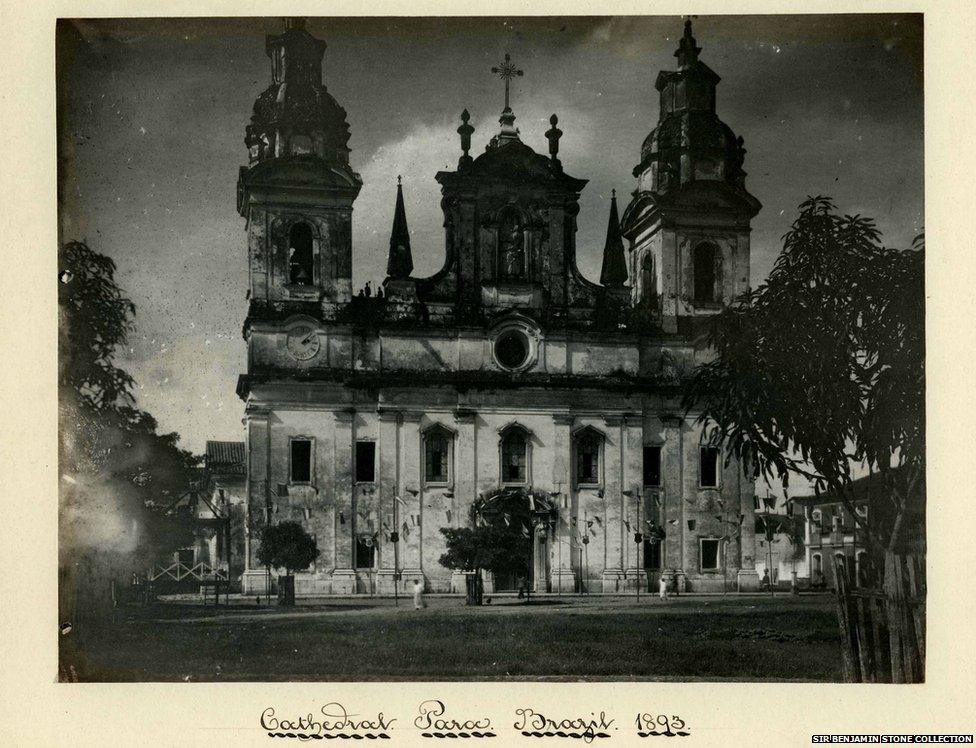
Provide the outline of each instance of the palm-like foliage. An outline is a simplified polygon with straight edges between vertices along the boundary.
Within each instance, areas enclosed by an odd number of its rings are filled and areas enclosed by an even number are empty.
[[[725,444],[727,458],[738,458],[749,476],[778,479],[787,487],[791,473],[812,480],[818,492],[828,489],[843,497],[850,489],[853,467],[861,462],[885,474],[888,493],[869,530],[873,541],[889,549],[904,541],[905,513],[921,512],[924,475],[924,244],[920,237],[910,251],[883,248],[875,223],[866,217],[839,215],[829,198],[817,196],[803,202],[766,283],[744,295],[715,318],[707,336],[716,358],[696,369],[686,391],[685,408],[698,412],[710,442]]]

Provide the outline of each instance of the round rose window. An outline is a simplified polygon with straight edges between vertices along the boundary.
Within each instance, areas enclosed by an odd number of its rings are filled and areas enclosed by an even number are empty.
[[[529,355],[529,341],[523,332],[516,330],[511,330],[502,334],[495,343],[495,354],[498,361],[503,367],[510,369],[517,369],[524,365]]]

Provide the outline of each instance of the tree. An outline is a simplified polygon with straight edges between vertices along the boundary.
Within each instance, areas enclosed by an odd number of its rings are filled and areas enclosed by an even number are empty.
[[[315,539],[296,521],[284,521],[277,524],[267,526],[263,529],[257,555],[259,562],[269,567],[284,568],[289,576],[295,571],[308,568],[320,554]]]
[[[496,575],[512,575],[518,578],[529,578],[534,530],[540,523],[552,525],[558,513],[548,494],[520,488],[505,488],[483,495],[473,503],[470,512],[471,528],[440,528],[447,542],[447,551],[438,561],[447,568],[475,573],[480,585],[481,570],[487,570]]]
[[[188,544],[193,538],[191,518],[168,510],[191,488],[198,459],[178,446],[179,434],[159,434],[154,417],[134,407],[133,378],[114,363],[114,355],[134,328],[135,307],[116,284],[114,262],[79,242],[69,242],[60,250],[59,317],[59,460],[60,484],[59,549],[62,578],[62,608],[82,615],[102,613],[108,599],[109,581],[142,569],[160,555]]]
[[[891,569],[897,554],[924,553],[925,391],[924,358],[924,241],[920,236],[909,251],[882,247],[879,232],[869,218],[839,215],[829,198],[818,196],[804,200],[766,283],[746,293],[715,318],[705,335],[716,356],[694,370],[683,399],[687,410],[697,411],[708,442],[725,445],[726,459],[739,459],[749,478],[779,479],[787,491],[791,474],[812,481],[817,494],[828,491],[842,500],[867,538],[875,567]],[[885,492],[872,500],[868,524],[854,510],[852,482],[860,466],[881,474]],[[883,574],[889,595],[900,594],[891,573]]]

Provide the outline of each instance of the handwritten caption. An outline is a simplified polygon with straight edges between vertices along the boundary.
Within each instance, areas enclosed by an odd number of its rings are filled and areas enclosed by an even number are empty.
[[[398,720],[381,711],[369,714],[354,713],[338,702],[329,702],[319,708],[318,713],[310,712],[296,716],[281,717],[274,707],[268,707],[261,713],[260,724],[269,737],[302,740],[392,740],[391,729]],[[588,716],[547,714],[535,708],[519,707],[514,710],[513,729],[526,738],[563,738],[582,741],[587,744],[611,738],[620,730],[616,719],[605,712],[590,712]],[[442,699],[428,699],[419,703],[411,724],[425,739],[491,739],[499,736],[490,716],[452,713]],[[678,715],[638,713],[633,721],[636,737],[686,737],[691,734],[685,721]]]

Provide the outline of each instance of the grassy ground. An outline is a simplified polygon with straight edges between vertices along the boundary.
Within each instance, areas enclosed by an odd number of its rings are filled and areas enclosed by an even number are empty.
[[[68,680],[182,681],[301,680],[672,679],[836,681],[841,678],[839,639],[832,597],[770,598],[766,597],[682,598],[668,601],[609,598],[534,600],[532,605],[497,598],[492,606],[466,607],[458,598],[432,598],[427,609],[417,611],[405,600],[395,609],[392,600],[331,600],[292,609],[239,604],[217,608],[188,604],[158,604],[112,623],[74,626],[61,640],[61,678]]]

